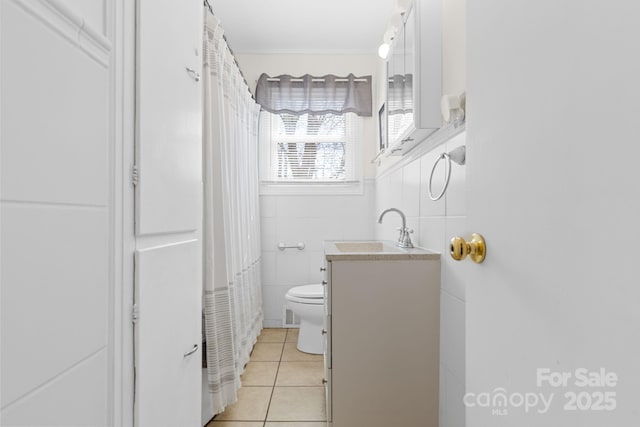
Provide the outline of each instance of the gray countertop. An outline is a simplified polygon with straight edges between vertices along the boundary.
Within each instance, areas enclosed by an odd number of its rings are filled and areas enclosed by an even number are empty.
[[[408,249],[400,248],[390,241],[384,241],[368,240],[366,241],[324,241],[324,251],[327,260],[428,260],[439,260],[441,256],[440,253],[419,247]]]

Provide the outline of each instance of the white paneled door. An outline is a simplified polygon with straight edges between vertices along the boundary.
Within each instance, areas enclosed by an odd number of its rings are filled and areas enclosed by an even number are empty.
[[[115,359],[114,338],[119,336],[113,313],[115,291],[120,288],[115,265],[117,190],[113,181],[117,163],[115,154],[119,139],[114,122],[117,88],[114,82],[114,62],[119,53],[114,46],[113,33],[115,2],[70,2],[1,0],[0,10],[1,232],[1,317],[0,426],[105,426],[114,424],[113,384]]]
[[[467,273],[467,382],[467,427],[506,426],[588,427],[640,425],[638,402],[640,386],[640,288],[638,278],[638,254],[634,242],[640,241],[640,194],[638,188],[638,113],[640,58],[636,53],[640,32],[640,6],[635,2],[617,2],[615,7],[603,2],[565,1],[507,2],[493,0],[467,3],[468,23],[468,116],[467,129],[468,232],[482,233],[488,244],[485,264],[461,266]]]
[[[136,376],[135,424],[139,427],[156,426],[199,426],[201,407],[201,298],[202,294],[201,269],[202,150],[201,145],[202,119],[202,89],[200,79],[202,65],[202,3],[196,0],[184,1],[180,0],[162,1],[140,0],[138,4],[137,31],[137,119],[136,164],[138,175],[136,190],[136,247],[135,300],[137,311],[135,327],[135,354]]]

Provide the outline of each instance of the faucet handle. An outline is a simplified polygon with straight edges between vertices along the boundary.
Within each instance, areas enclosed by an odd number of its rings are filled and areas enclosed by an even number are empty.
[[[406,227],[397,227],[396,230],[405,233],[414,233],[414,230]]]

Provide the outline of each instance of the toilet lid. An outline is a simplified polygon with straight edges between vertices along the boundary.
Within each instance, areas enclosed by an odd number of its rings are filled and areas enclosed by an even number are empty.
[[[317,284],[310,285],[298,286],[291,289],[286,293],[291,296],[300,298],[317,299],[322,299],[324,296],[324,290],[322,285]]]

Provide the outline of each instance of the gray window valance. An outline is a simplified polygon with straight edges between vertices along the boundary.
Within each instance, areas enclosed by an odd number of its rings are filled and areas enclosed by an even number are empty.
[[[272,77],[262,73],[258,81],[256,92],[257,103],[261,105],[264,110],[277,114],[285,113],[294,115],[313,114],[341,114],[352,112],[360,116],[371,117],[372,111],[371,76],[356,77],[352,73],[345,77],[340,77],[333,75],[327,75],[320,77],[315,77],[307,74],[299,77],[294,77],[290,75],[283,75]]]

